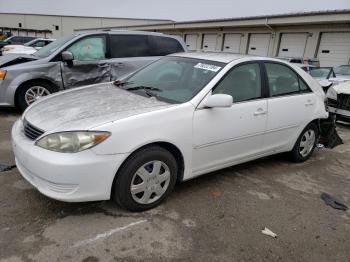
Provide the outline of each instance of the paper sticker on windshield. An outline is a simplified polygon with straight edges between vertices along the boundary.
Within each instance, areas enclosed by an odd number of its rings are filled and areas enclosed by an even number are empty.
[[[214,65],[207,64],[201,63],[196,64],[194,67],[200,69],[207,70],[215,72],[219,71],[221,68],[221,67]]]

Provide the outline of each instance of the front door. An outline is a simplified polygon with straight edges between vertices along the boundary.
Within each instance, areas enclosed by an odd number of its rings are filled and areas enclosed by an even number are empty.
[[[220,168],[258,155],[262,152],[263,139],[266,126],[267,116],[267,100],[263,97],[260,65],[257,63],[247,63],[235,67],[226,75],[212,91],[212,94],[227,94],[232,96],[234,101],[232,107],[228,108],[207,108],[197,109],[194,114],[193,127],[194,146],[193,155],[193,174],[195,175]]]
[[[108,60],[106,57],[106,35],[93,35],[78,40],[66,50],[72,53],[74,57],[73,64],[68,64],[65,62],[61,62],[61,68],[63,83],[65,88],[70,88],[97,83],[110,81],[110,65]]]

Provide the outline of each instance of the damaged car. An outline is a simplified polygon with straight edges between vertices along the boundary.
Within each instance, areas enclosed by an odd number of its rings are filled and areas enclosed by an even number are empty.
[[[77,33],[64,37],[53,42],[31,55],[22,55],[9,54],[0,58],[0,106],[16,106],[23,110],[32,103],[43,97],[55,92],[90,84],[110,81],[132,72],[165,55],[173,53],[187,51],[187,47],[180,37],[148,32],[124,31],[104,31],[100,32]]]
[[[350,122],[350,81],[347,81],[333,86],[329,88],[327,93],[329,112],[335,113],[337,120],[347,121],[345,122]]]
[[[128,76],[113,82],[93,85],[63,92],[44,98],[30,106],[13,126],[12,133],[13,149],[18,170],[34,186],[46,196],[63,201],[74,202],[114,199],[123,208],[133,211],[142,211],[159,205],[170,193],[177,182],[185,181],[210,172],[277,153],[287,152],[294,162],[305,162],[312,154],[318,141],[320,120],[329,118],[325,103],[325,94],[317,82],[299,67],[273,58],[257,57],[224,53],[199,52],[176,54],[164,57]]]

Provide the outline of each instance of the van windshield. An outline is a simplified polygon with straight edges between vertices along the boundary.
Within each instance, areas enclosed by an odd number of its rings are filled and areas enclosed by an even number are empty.
[[[59,40],[54,41],[33,54],[34,56],[39,58],[43,58],[47,57],[53,53],[58,49],[72,39],[77,36],[74,34],[72,35],[67,36],[57,39]]]

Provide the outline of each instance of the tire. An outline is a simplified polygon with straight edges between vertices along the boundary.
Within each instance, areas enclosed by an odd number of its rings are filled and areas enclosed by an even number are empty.
[[[292,151],[290,153],[290,157],[293,162],[297,162],[297,163],[306,161],[312,154],[315,148],[318,141],[319,133],[318,126],[314,123],[310,123],[302,132],[295,144]],[[312,140],[310,136],[315,136]],[[310,138],[309,140],[307,139]]]
[[[58,91],[53,86],[46,82],[42,81],[32,81],[30,82],[25,84],[19,89],[17,97],[17,106],[23,111],[32,103],[40,99],[40,97],[48,95]],[[33,101],[29,102],[28,100],[32,97]],[[34,96],[37,95],[36,97]]]
[[[131,155],[121,167],[116,176],[112,192],[113,199],[123,208],[134,212],[138,212],[153,208],[159,205],[170,193],[173,189],[177,179],[177,174],[178,166],[175,158],[170,152],[163,148],[158,146],[152,146],[140,150]],[[133,185],[134,190],[131,189]]]

